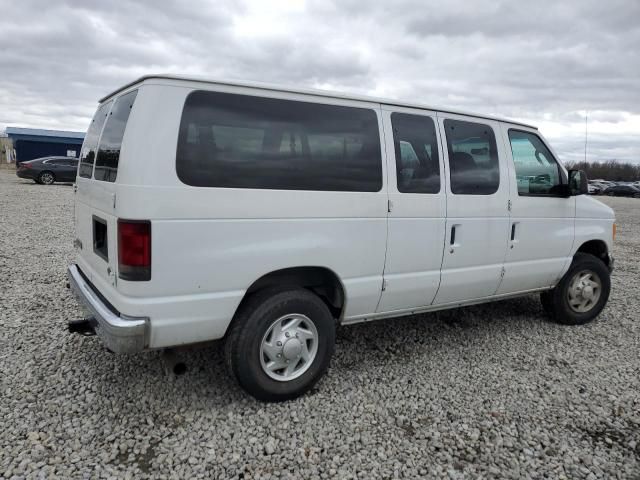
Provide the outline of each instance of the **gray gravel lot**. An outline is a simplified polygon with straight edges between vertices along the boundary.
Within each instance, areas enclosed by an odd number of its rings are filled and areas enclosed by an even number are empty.
[[[220,347],[215,345],[183,352],[189,370],[181,377],[165,374],[158,352],[127,356],[108,354],[95,339],[66,334],[66,321],[81,317],[81,311],[65,287],[65,267],[73,261],[72,187],[68,185],[39,186],[0,170],[0,478],[96,478],[100,477],[215,478],[421,478],[640,478],[640,200],[605,198],[617,212],[619,231],[615,249],[616,263],[610,303],[596,323],[582,327],[566,327],[547,322],[536,296],[475,307],[341,328],[331,370],[310,395],[284,404],[261,404],[244,394],[225,373]]]

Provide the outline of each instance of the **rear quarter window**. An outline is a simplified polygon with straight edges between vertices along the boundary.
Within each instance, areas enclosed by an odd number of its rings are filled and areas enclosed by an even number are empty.
[[[176,170],[181,181],[189,185],[203,187],[330,191],[353,191],[374,192],[382,189],[382,164],[378,121],[375,111],[370,109],[206,91],[195,91],[188,95],[183,109],[176,155]]]

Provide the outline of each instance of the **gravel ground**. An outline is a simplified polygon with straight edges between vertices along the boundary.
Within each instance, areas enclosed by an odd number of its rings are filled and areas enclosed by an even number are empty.
[[[0,171],[0,478],[146,478],[421,478],[640,478],[640,273],[640,200],[604,199],[617,210],[619,229],[611,300],[599,320],[585,327],[564,327],[547,322],[536,296],[475,307],[341,328],[332,368],[311,394],[284,404],[260,404],[243,393],[225,373],[219,344],[181,353],[189,368],[184,376],[167,375],[158,352],[127,356],[110,355],[94,339],[66,334],[66,322],[82,315],[65,286],[65,266],[73,261],[72,187],[68,185],[39,186]]]

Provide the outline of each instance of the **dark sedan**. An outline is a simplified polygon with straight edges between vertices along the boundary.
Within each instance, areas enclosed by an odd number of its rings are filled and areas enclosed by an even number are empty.
[[[21,178],[31,179],[38,183],[48,185],[58,182],[74,182],[76,178],[76,174],[78,165],[78,159],[71,157],[45,157],[18,163],[16,175]]]
[[[632,185],[617,185],[609,187],[602,192],[603,195],[614,196],[619,196],[640,198],[640,188],[636,187]]]

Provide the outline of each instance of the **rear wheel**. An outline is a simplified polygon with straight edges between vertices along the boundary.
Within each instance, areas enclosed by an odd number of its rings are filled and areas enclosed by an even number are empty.
[[[569,269],[554,289],[549,292],[546,300],[550,308],[548,311],[555,322],[568,325],[578,325],[587,323],[596,318],[603,309],[608,299],[610,291],[610,274],[605,264],[595,256],[577,252]]]
[[[289,290],[268,290],[256,293],[246,301],[234,320],[226,339],[225,354],[228,367],[243,388],[257,399],[267,401],[282,401],[298,397],[313,387],[327,369],[333,352],[335,340],[335,322],[328,308],[319,297],[306,289]]]
[[[45,171],[39,174],[38,179],[38,183],[46,185],[50,185],[54,183],[55,179],[53,172]]]

